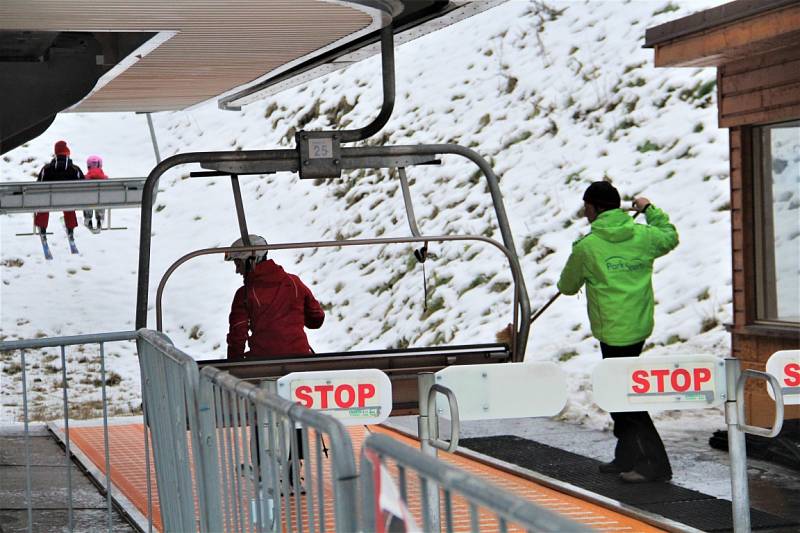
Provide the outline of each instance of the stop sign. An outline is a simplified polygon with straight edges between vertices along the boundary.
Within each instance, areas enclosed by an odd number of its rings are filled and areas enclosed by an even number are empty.
[[[358,369],[334,371],[297,372],[288,374],[277,381],[279,395],[310,409],[319,410],[336,418],[346,425],[378,424],[387,419],[392,409],[392,389],[390,380],[382,371],[375,369]]]
[[[679,410],[705,408],[720,404],[724,401],[726,391],[724,361],[714,356],[696,355],[675,355],[671,356],[615,358],[603,360],[595,368],[592,379],[594,400],[597,405],[607,411]]]
[[[800,404],[800,350],[783,350],[774,353],[767,362],[766,367],[767,372],[771,374],[777,378],[780,385],[783,396],[784,405],[796,405]],[[768,393],[774,400],[774,395],[771,387],[767,387]]]

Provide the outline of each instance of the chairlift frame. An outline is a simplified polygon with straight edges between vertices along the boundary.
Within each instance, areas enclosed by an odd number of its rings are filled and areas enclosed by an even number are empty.
[[[487,161],[473,150],[454,144],[398,145],[346,147],[342,144],[366,139],[381,129],[391,116],[395,92],[393,28],[389,26],[381,30],[381,50],[384,99],[379,115],[366,126],[356,130],[297,132],[295,148],[291,149],[244,151],[193,152],[174,155],[158,163],[146,178],[142,194],[137,300],[135,323],[137,329],[147,327],[153,209],[158,180],[168,169],[185,164],[199,164],[205,171],[191,173],[192,178],[229,175],[243,246],[210,248],[195,251],[181,257],[170,266],[160,281],[156,298],[157,329],[162,327],[161,299],[166,281],[182,263],[199,256],[229,252],[308,248],[313,247],[337,247],[472,240],[481,241],[496,247],[505,254],[511,268],[514,286],[512,341],[508,348],[498,344],[470,346],[481,347],[481,357],[461,361],[447,353],[458,352],[461,347],[421,349],[425,352],[442,352],[435,365],[428,361],[416,366],[411,360],[420,355],[419,348],[364,352],[397,361],[406,357],[410,365],[402,365],[405,378],[413,377],[413,388],[416,395],[416,373],[451,364],[474,364],[478,362],[521,362],[524,357],[530,326],[530,303],[496,175]],[[251,246],[239,183],[240,176],[290,172],[299,174],[301,179],[339,179],[343,170],[398,169],[411,236],[405,237],[277,244]],[[405,168],[438,163],[441,155],[457,155],[472,161],[486,178],[503,243],[482,236],[470,235],[423,235],[417,224]],[[352,355],[338,353],[292,358],[257,360],[240,363],[221,360],[197,362],[227,368],[235,375],[246,375],[251,378],[274,376],[295,364],[323,361],[325,369],[351,368]]]

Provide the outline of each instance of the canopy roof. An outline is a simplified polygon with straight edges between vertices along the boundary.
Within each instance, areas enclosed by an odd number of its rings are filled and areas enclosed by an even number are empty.
[[[324,74],[378,52],[379,29],[393,23],[401,43],[504,1],[378,0],[3,0],[0,4],[0,91],[4,96],[0,104],[0,154],[43,132],[60,111],[154,111],[183,109],[223,95],[222,107],[235,108],[253,99]]]

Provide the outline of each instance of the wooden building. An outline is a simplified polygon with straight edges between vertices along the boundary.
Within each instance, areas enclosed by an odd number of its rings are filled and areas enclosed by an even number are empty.
[[[718,126],[729,129],[730,163],[730,191],[733,280],[733,324],[727,325],[732,337],[732,355],[741,360],[743,369],[765,370],[765,361],[777,350],[800,349],[800,0],[739,0],[648,29],[645,46],[654,48],[656,67],[717,67]],[[768,396],[763,382],[751,380],[745,392],[750,423],[770,425],[774,415],[774,404]],[[785,419],[800,419],[800,405],[786,406]]]

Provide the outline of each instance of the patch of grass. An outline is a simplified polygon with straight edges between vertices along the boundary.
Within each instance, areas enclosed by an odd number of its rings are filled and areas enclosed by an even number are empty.
[[[498,281],[489,286],[489,291],[495,293],[503,292],[505,290],[512,284],[506,281]]]
[[[113,371],[107,375],[106,380],[106,386],[115,386],[119,385],[122,381],[122,376]],[[102,380],[98,378],[94,380],[92,384],[96,387],[102,387]]]
[[[527,236],[523,241],[523,250],[524,254],[528,254],[538,245],[539,239],[534,236]]]
[[[669,1],[665,6],[653,12],[653,16],[655,16],[679,10],[680,8],[679,6]]]
[[[24,265],[24,261],[19,258],[12,258],[3,260],[0,264],[5,267],[16,268],[22,267]]]
[[[641,63],[631,64],[626,66],[623,73],[627,74],[634,70],[638,69],[646,65],[646,61]]]
[[[427,307],[423,311],[421,315],[421,320],[425,320],[437,311],[443,308],[445,303],[443,297],[439,296],[432,299],[428,302]]]
[[[506,149],[514,145],[524,141],[528,139],[533,135],[532,132],[526,130],[513,137],[505,143],[501,149]]]
[[[693,131],[695,133],[699,133],[703,131],[704,130],[704,126],[703,123],[699,122],[694,126]]]
[[[15,375],[21,372],[22,368],[20,364],[18,363],[11,363],[11,364],[5,367],[4,372],[8,375]]]
[[[706,300],[710,298],[710,292],[709,287],[706,287],[697,297],[698,301],[702,301]]]
[[[713,329],[719,325],[718,319],[714,316],[709,316],[711,317],[706,317],[702,320],[700,332],[704,333]]]
[[[476,276],[470,283],[467,287],[458,292],[460,297],[467,292],[481,285],[483,285],[489,282],[493,276],[482,273]]]
[[[730,211],[731,205],[730,207],[730,202],[728,201],[716,208],[715,211],[722,212],[726,211]]]
[[[677,343],[683,342],[684,340],[679,335],[675,334],[669,336],[665,342],[664,345],[671,345]]]
[[[648,139],[643,143],[637,146],[637,151],[641,153],[646,153],[652,151],[657,151],[662,149],[662,146],[657,144],[653,142]]]
[[[558,356],[558,361],[560,362],[564,362],[568,361],[574,357],[578,355],[578,352],[574,350],[570,350],[572,351],[564,352]]]
[[[278,110],[278,106],[275,102],[271,102],[267,107],[265,110],[264,116],[265,118],[269,118],[274,112]]]
[[[545,246],[541,252],[537,255],[535,259],[536,261],[540,261],[546,257],[556,252],[555,251],[555,250],[549,247]]]
[[[581,175],[584,170],[586,170],[586,167],[583,167],[578,170],[568,174],[565,180],[565,184],[569,184],[573,182],[574,181],[580,181],[581,179]]]

